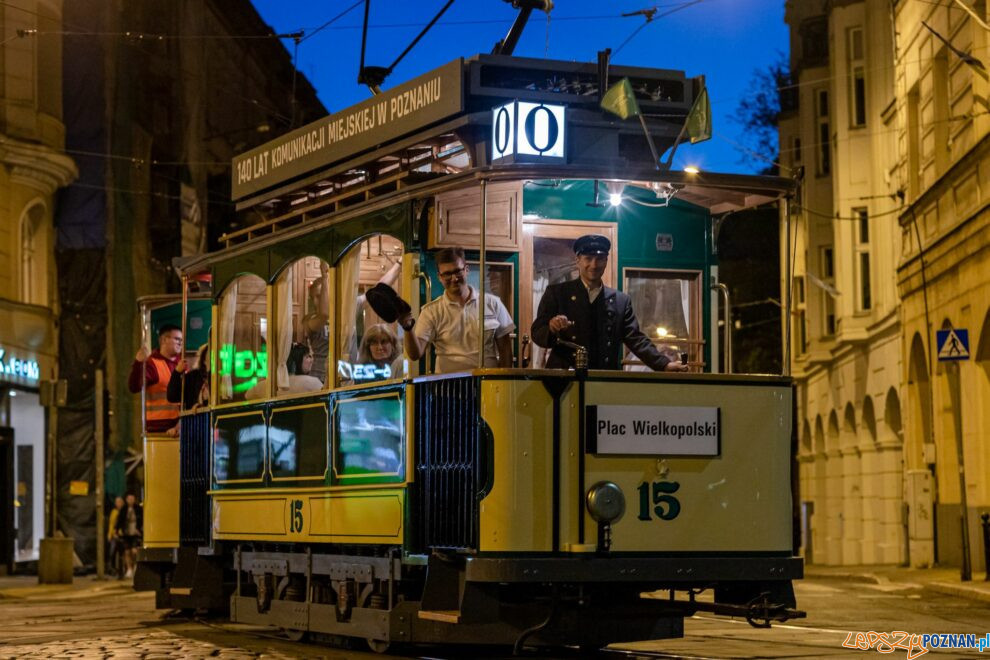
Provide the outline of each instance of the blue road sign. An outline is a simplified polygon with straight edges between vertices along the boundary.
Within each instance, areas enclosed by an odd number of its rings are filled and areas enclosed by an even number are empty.
[[[937,356],[939,361],[960,360],[967,360],[970,356],[968,330],[964,329],[954,328],[955,329],[939,330],[936,333],[936,343],[938,352]]]

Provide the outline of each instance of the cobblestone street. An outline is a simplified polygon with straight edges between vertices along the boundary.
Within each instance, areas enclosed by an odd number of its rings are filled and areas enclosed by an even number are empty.
[[[361,640],[354,640],[354,650],[334,648],[319,640],[308,643],[290,641],[271,628],[229,623],[222,619],[186,619],[155,610],[152,594],[133,592],[127,582],[78,577],[72,586],[40,586],[30,577],[0,578],[0,658],[130,658],[144,660],[183,658],[283,658],[374,659],[411,657],[468,660],[499,660],[510,657],[508,649],[485,647],[436,648],[416,647],[396,650],[402,656],[369,653]],[[946,589],[952,571],[895,570],[870,576],[828,572],[796,582],[798,606],[809,616],[767,629],[754,629],[739,618],[717,617],[702,613],[685,620],[685,635],[682,639],[656,640],[616,646],[615,657],[710,658],[756,659],[760,658],[821,659],[876,657],[877,651],[842,647],[850,632],[907,630],[912,633],[987,633],[990,616],[990,588],[982,582]],[[933,657],[983,657],[974,650],[931,648]],[[576,651],[561,650],[536,656],[544,660],[579,657]],[[890,657],[906,658],[902,650]]]
[[[154,609],[154,594],[133,592],[128,583],[110,580],[102,582],[89,578],[78,578],[72,587],[37,586],[30,577],[14,583],[23,585],[3,589],[0,595],[0,658],[130,658],[148,660],[171,658],[213,658],[236,659],[259,658],[369,658],[382,656],[356,651],[346,651],[281,639],[271,630],[225,623],[169,618]]]

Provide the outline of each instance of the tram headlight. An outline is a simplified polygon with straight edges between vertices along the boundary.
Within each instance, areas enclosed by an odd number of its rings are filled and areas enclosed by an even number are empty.
[[[621,519],[625,510],[625,497],[619,486],[609,481],[600,481],[591,486],[586,496],[586,505],[590,515],[597,522],[613,523]]]

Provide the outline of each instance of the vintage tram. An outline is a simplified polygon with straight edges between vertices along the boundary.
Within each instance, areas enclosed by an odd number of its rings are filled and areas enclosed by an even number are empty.
[[[223,609],[236,621],[366,640],[376,650],[396,641],[598,646],[614,642],[681,636],[684,618],[699,610],[742,616],[759,626],[798,615],[791,584],[804,570],[795,552],[793,506],[793,389],[786,376],[731,374],[717,315],[722,292],[713,240],[721,217],[735,210],[787,199],[793,183],[780,178],[664,171],[657,168],[640,124],[605,115],[598,105],[606,79],[629,78],[652,137],[664,150],[673,144],[704,81],[675,71],[480,55],[455,62],[247,153],[234,161],[232,193],[249,225],[222,238],[224,249],[178,263],[185,287],[209,288],[210,404],[182,411],[179,438],[147,436],[146,534],[135,587],[155,591],[159,607]],[[604,281],[630,294],[642,328],[655,342],[686,356],[691,373],[652,373],[628,355],[622,371],[545,370],[545,355],[528,333],[545,286],[574,276],[573,239],[590,231],[610,237],[614,247]],[[466,248],[472,286],[499,296],[515,319],[513,367],[433,374],[431,357],[413,363],[401,354],[400,328],[377,317],[363,293],[384,282],[418,308],[441,290],[433,253],[454,245]],[[365,340],[377,331],[379,355],[370,353]]]

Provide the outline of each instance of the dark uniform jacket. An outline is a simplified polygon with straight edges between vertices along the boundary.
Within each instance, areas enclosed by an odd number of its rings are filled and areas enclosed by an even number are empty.
[[[549,286],[541,299],[537,316],[531,330],[533,341],[541,347],[552,349],[546,367],[551,368],[569,368],[574,366],[574,352],[567,347],[555,345],[558,338],[584,346],[588,349],[589,369],[621,369],[622,349],[623,343],[648,366],[655,370],[662,371],[670,360],[659,352],[646,335],[641,332],[628,295],[615,289],[604,286],[593,304],[589,302],[587,289],[579,278],[570,281]],[[562,313],[575,324],[555,336],[549,329],[549,320]]]

